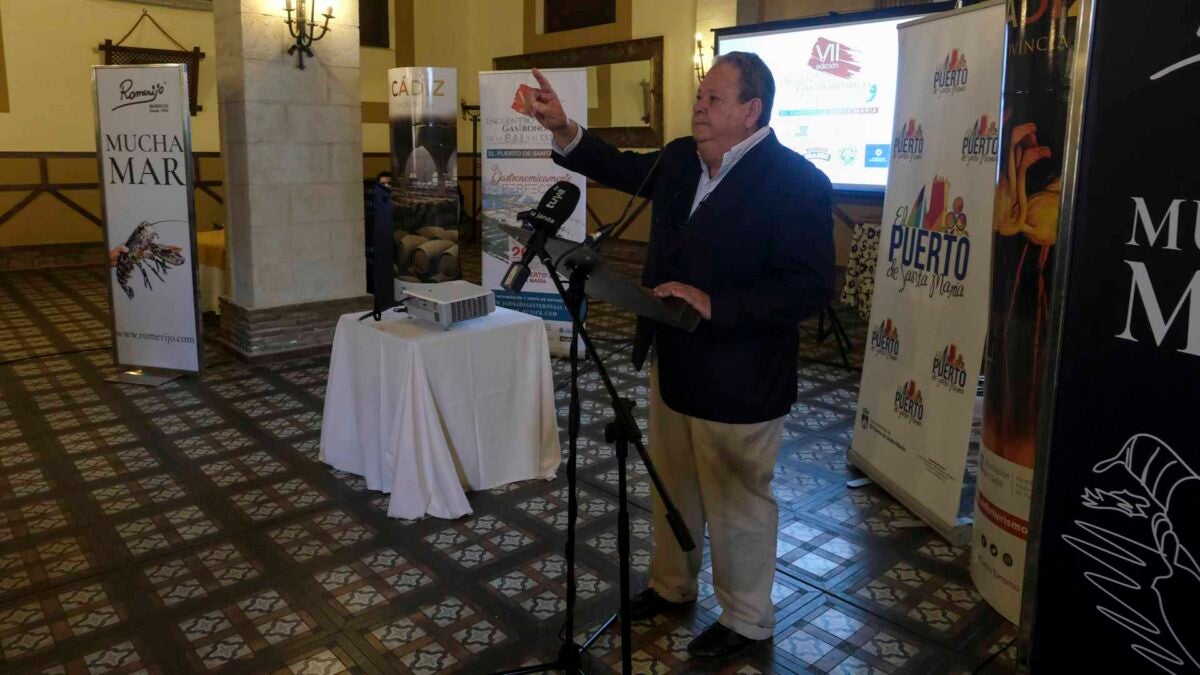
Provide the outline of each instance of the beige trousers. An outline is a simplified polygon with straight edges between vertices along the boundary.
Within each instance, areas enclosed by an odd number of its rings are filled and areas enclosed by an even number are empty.
[[[703,534],[708,525],[715,592],[723,611],[719,622],[741,635],[758,640],[771,637],[775,623],[772,595],[779,511],[770,487],[782,435],[783,418],[757,424],[727,424],[703,420],[673,411],[660,399],[657,368],[652,370],[648,450],[665,487],[698,545],[691,553],[682,552],[666,520],[664,507],[656,491],[653,510],[654,536],[650,586],[668,601],[683,602],[695,599],[702,560]]]

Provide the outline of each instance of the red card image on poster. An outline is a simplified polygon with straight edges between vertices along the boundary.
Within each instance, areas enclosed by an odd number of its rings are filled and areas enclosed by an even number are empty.
[[[535,89],[525,84],[520,84],[517,89],[514,95],[514,99],[511,107],[515,111],[527,116],[532,116],[533,112],[533,103],[535,95]]]

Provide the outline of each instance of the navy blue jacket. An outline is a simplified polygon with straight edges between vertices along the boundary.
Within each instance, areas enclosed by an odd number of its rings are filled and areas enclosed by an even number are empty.
[[[676,139],[656,153],[621,152],[585,130],[579,144],[566,158],[554,152],[555,163],[615,189],[632,194],[654,168],[640,194],[653,200],[651,234],[642,282],[649,288],[672,280],[693,286],[711,295],[712,316],[691,334],[640,318],[635,343],[635,363],[654,340],[662,399],[671,409],[690,416],[726,423],[758,423],[787,415],[797,395],[798,323],[824,309],[831,301],[834,271],[830,180],[807,160],[778,142],[773,131],[740,159],[690,217],[701,169],[695,141],[690,137]]]

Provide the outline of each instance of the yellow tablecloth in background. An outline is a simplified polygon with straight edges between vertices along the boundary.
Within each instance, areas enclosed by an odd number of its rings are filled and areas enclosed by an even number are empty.
[[[201,311],[219,311],[219,298],[224,292],[226,277],[225,248],[225,230],[213,230],[197,233],[197,252],[199,267],[200,299]]]

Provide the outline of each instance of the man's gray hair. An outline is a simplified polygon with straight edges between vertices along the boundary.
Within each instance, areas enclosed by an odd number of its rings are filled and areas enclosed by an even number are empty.
[[[775,92],[775,82],[770,69],[758,55],[750,52],[734,51],[718,56],[714,64],[726,63],[736,68],[739,72],[739,103],[744,103],[754,98],[761,99],[762,109],[757,121],[759,129],[769,125]]]

